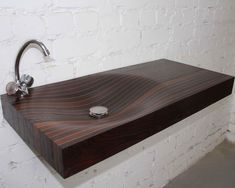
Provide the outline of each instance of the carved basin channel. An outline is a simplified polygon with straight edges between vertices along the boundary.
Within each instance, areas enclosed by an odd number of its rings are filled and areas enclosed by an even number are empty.
[[[13,96],[1,95],[2,100],[4,117],[29,146],[37,152],[65,178],[70,176],[115,154],[168,127],[181,120],[230,94],[232,90],[234,77],[190,66],[167,60],[158,60],[151,62],[127,67],[104,72],[57,83],[51,84],[30,89],[30,95],[22,99]],[[89,116],[89,109],[93,106],[106,106],[109,110],[109,115],[102,119],[94,119]]]

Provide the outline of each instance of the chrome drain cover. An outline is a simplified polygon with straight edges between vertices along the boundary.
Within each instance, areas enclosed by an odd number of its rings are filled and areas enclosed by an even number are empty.
[[[95,107],[91,107],[89,111],[89,115],[94,118],[100,119],[108,115],[108,108],[103,106],[93,106]]]

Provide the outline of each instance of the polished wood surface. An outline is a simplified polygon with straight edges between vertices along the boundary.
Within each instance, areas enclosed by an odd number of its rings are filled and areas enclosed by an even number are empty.
[[[163,59],[133,66],[112,70],[58,83],[51,84],[30,89],[30,96],[20,99],[14,96],[1,95],[4,116],[9,123],[31,148],[35,150],[39,153],[65,178],[70,176],[115,154],[131,146],[179,121],[217,101],[231,94],[234,78],[230,76],[210,71]],[[109,114],[106,118],[100,119],[94,119],[89,116],[89,108],[98,105],[107,106],[109,110]]]

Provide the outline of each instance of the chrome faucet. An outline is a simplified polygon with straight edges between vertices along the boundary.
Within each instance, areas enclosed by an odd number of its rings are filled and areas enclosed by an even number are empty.
[[[34,80],[33,77],[27,74],[23,74],[20,78],[19,67],[21,58],[25,51],[30,48],[34,48],[38,49],[42,52],[45,57],[49,57],[50,53],[49,51],[43,43],[36,40],[31,40],[27,42],[20,48],[20,49],[17,55],[15,63],[15,81],[9,82],[6,87],[6,91],[8,95],[14,95],[16,94],[21,96],[22,97],[29,94],[28,88],[30,88],[33,84]]]

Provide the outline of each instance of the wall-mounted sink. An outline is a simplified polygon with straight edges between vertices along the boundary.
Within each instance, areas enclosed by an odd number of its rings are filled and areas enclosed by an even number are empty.
[[[159,60],[151,62],[137,65],[91,75],[75,79],[57,83],[33,88],[29,88],[31,94],[21,99],[15,96],[1,95],[4,116],[9,123],[31,148],[36,149],[46,160],[50,164],[65,178],[70,176],[119,152],[166,128],[213,103],[231,94],[234,78],[226,75],[190,66],[167,60]],[[108,108],[109,115],[101,119],[95,119],[89,116],[89,109],[94,106],[104,106]]]

